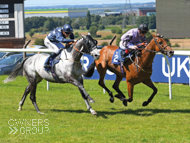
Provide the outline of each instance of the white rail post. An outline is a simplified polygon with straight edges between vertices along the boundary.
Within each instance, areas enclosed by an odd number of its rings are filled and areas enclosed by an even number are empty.
[[[172,88],[171,83],[172,85],[171,80],[171,74],[170,65],[168,60],[165,54],[164,56],[167,63],[168,71],[169,75],[168,79],[169,77],[169,99],[172,99]]]
[[[190,85],[190,56],[188,56],[189,58],[189,87]]]
[[[49,89],[49,82],[47,80],[47,92]]]

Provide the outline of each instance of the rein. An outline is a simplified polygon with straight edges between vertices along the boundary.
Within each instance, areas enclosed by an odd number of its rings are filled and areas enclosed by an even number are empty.
[[[88,54],[90,53],[82,52],[84,48],[82,45],[82,48],[80,50],[75,47],[77,46],[75,46],[77,42],[72,42],[74,43],[73,46],[76,51],[82,54]],[[69,60],[76,63],[80,63],[80,61],[75,61],[71,59],[62,59],[65,60]],[[70,43],[69,42],[69,44],[70,44]],[[87,48],[87,50],[88,50],[88,49]]]
[[[158,44],[156,40],[158,39],[153,38],[155,43],[160,50],[160,51],[149,50],[147,49],[142,48],[138,48],[138,50],[145,50],[145,52],[141,54],[144,54],[146,52],[152,52],[156,53],[163,52],[168,52],[164,49],[169,46],[167,45],[163,48],[161,48],[159,44]],[[129,57],[132,63],[135,63],[133,64],[137,67],[137,71],[138,73],[138,68],[145,72],[150,73],[152,73],[152,71],[147,71],[142,68],[136,63],[134,62],[136,61],[133,61],[130,55]],[[135,52],[135,58],[136,56],[138,60],[138,57],[137,57]]]
[[[74,47],[75,50],[82,54],[87,54],[89,53],[82,52],[83,48],[83,46],[80,50],[78,49],[77,49],[75,45],[76,45],[76,42],[75,42],[73,47]]]
[[[66,58],[64,59],[60,58],[63,60],[68,60],[76,63],[80,63],[80,61],[75,61],[71,59]],[[65,48],[64,50],[65,56],[67,57],[66,53],[65,52]]]
[[[152,73],[152,71],[147,71],[142,68],[136,63],[132,60],[131,56],[129,56],[130,59],[132,63],[135,63],[133,64],[137,67],[137,71],[138,73],[138,68],[145,72],[150,73]],[[136,57],[136,54],[135,55]],[[138,57],[137,56],[137,58],[138,58]]]

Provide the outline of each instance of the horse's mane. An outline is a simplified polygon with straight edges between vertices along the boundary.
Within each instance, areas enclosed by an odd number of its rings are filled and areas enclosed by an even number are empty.
[[[95,40],[91,37],[93,36],[87,35],[86,36],[89,40],[93,41]]]

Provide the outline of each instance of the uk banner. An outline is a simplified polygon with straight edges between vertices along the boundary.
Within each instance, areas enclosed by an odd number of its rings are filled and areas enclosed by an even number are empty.
[[[171,73],[171,79],[172,83],[180,83],[187,84],[189,83],[190,73],[189,69],[190,63],[189,57],[187,56],[180,56],[174,55],[173,57],[169,58],[168,59],[170,65]],[[156,55],[153,62],[153,72],[151,78],[153,82],[163,82],[168,83],[168,79],[169,75],[167,64],[164,56],[162,55]],[[83,69],[86,71],[93,61],[93,57],[92,57],[88,55],[85,55],[82,57]],[[115,80],[116,78],[115,74],[107,70],[107,72],[105,76],[105,80]],[[95,71],[92,77],[90,78],[85,78],[88,79],[99,79],[99,74],[95,68]],[[122,79],[125,80],[125,79],[126,78]]]

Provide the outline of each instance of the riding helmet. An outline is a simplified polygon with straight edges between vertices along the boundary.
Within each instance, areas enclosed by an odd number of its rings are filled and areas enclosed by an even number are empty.
[[[148,30],[148,26],[144,23],[143,23],[139,25],[138,30],[139,30],[143,33],[147,33],[149,29]]]
[[[65,33],[66,32],[70,33],[73,32],[73,28],[70,26],[72,25],[66,24],[62,27],[62,29]]]

